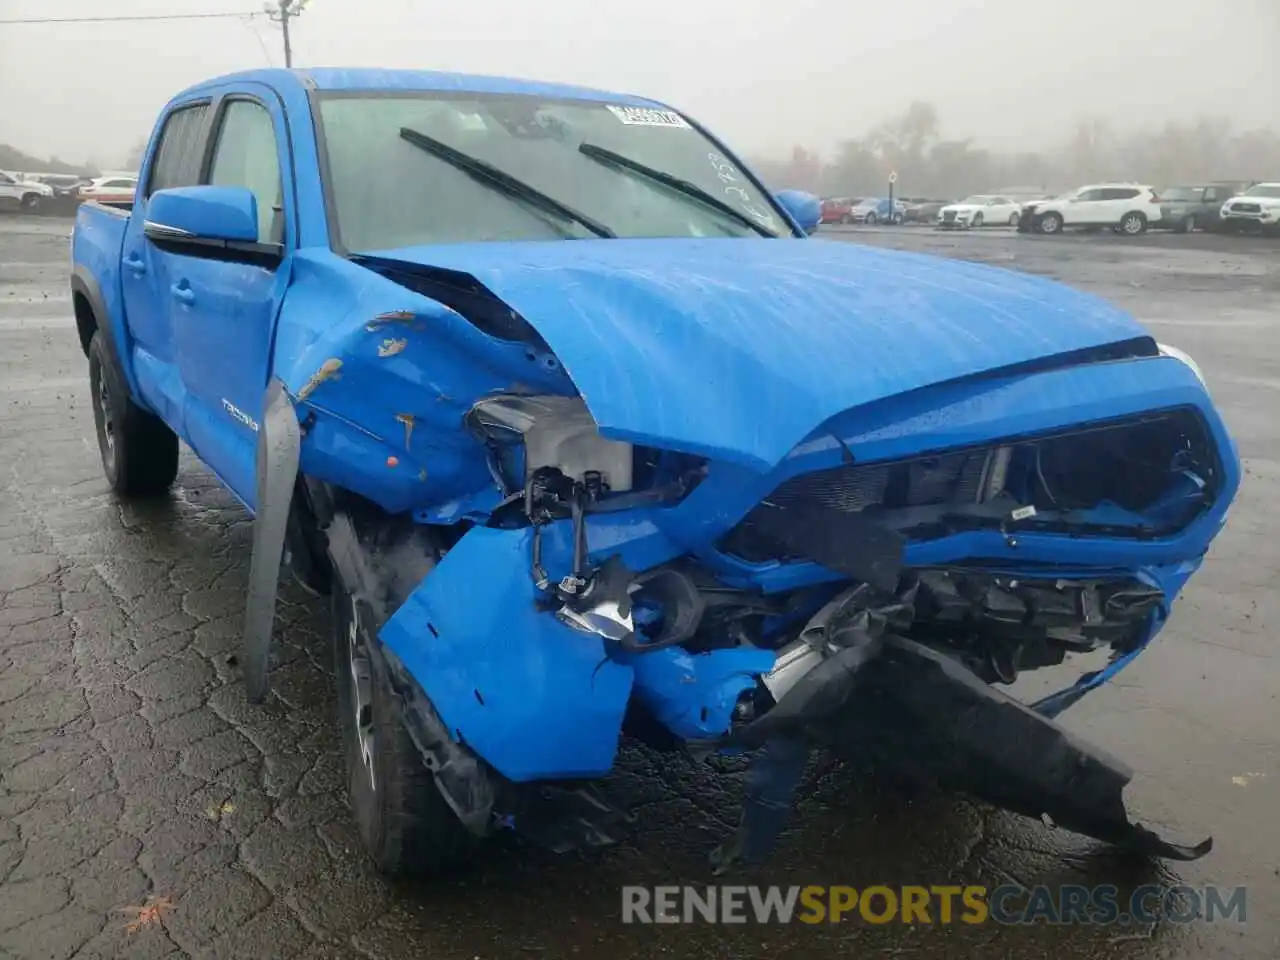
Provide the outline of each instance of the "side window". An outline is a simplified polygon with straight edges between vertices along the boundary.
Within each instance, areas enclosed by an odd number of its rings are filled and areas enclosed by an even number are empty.
[[[165,121],[152,164],[146,193],[148,197],[157,190],[198,184],[203,144],[201,133],[209,106],[206,102],[173,110]]]
[[[1110,188],[1102,191],[1104,200],[1119,200],[1130,199],[1138,196],[1139,191],[1135,189],[1121,188]]]
[[[1203,193],[1203,202],[1217,202],[1225,198],[1220,196],[1218,188],[1211,187],[1205,189]]]
[[[1084,191],[1074,198],[1077,202],[1084,201],[1094,201],[1102,199],[1104,191],[1097,189]]]
[[[282,201],[282,186],[276,139],[271,115],[261,104],[246,100],[231,100],[223,112],[208,182],[213,185],[245,187],[252,191],[257,200],[258,226],[258,241],[265,243],[282,243],[284,238],[284,217]]]
[[[10,178],[7,174],[0,173],[0,183],[9,184],[13,184],[15,181]]]

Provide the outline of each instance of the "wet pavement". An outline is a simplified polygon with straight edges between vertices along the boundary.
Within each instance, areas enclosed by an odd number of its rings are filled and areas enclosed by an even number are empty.
[[[1054,276],[1116,301],[1199,361],[1240,445],[1247,476],[1230,522],[1156,645],[1116,682],[1073,707],[1066,724],[1128,761],[1139,771],[1128,795],[1134,815],[1178,838],[1217,840],[1207,859],[1173,867],[1128,864],[1093,842],[952,797],[906,797],[835,764],[815,768],[793,833],[776,862],[733,882],[792,884],[1116,884],[1123,890],[1148,882],[1248,886],[1247,923],[1135,926],[872,925],[857,919],[825,926],[629,926],[621,924],[621,884],[712,883],[704,856],[734,825],[742,770],[627,749],[612,787],[638,814],[625,845],[585,857],[496,848],[450,883],[388,885],[362,860],[345,804],[328,665],[327,614],[322,604],[286,589],[273,699],[262,709],[246,705],[234,661],[248,563],[250,528],[246,513],[187,455],[171,499],[145,508],[116,503],[101,475],[87,390],[87,366],[76,339],[67,287],[69,222],[0,216],[0,958],[410,958],[847,957],[861,953],[918,958],[1005,957],[1275,957],[1280,952],[1280,692],[1277,495],[1280,485],[1280,242],[1239,238],[1039,238],[1012,234],[948,235],[922,229],[836,231],[835,238],[936,252]]]

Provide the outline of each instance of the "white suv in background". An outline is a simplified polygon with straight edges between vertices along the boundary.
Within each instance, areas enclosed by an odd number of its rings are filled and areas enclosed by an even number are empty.
[[[1242,194],[1233,197],[1223,204],[1220,211],[1220,217],[1223,228],[1228,231],[1235,231],[1246,225],[1255,226],[1261,229],[1280,229],[1280,182],[1264,182],[1253,185]]]
[[[29,212],[35,212],[45,200],[51,199],[54,195],[53,189],[46,184],[22,179],[20,175],[16,176],[0,171],[0,207],[16,207]]]
[[[1115,232],[1132,236],[1144,233],[1150,224],[1162,218],[1160,199],[1152,186],[1132,183],[1089,184],[1054,199],[1028,204],[1025,208],[1031,215],[1033,229],[1046,234],[1057,234],[1065,227],[1111,227]]]

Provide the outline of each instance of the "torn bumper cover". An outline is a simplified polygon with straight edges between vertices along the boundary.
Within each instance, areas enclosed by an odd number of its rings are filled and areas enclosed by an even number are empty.
[[[850,722],[873,714],[878,719],[874,742],[865,743],[877,756],[913,777],[971,795],[1005,809],[1036,819],[1047,817],[1052,824],[1148,856],[1183,861],[1198,859],[1212,850],[1211,837],[1190,847],[1170,842],[1128,817],[1122,795],[1133,771],[1103,751],[1084,742],[1050,720],[983,681],[958,661],[907,638],[888,636],[880,656],[867,670],[857,708],[842,719],[841,729],[849,730]]]

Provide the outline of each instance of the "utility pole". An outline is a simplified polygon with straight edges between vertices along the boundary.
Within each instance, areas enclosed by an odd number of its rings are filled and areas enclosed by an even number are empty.
[[[269,3],[263,8],[270,20],[280,23],[282,29],[285,61],[286,68],[292,68],[292,52],[290,36],[290,20],[299,15],[311,0],[277,0],[275,4]]]

